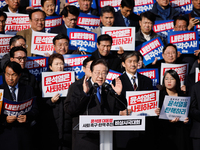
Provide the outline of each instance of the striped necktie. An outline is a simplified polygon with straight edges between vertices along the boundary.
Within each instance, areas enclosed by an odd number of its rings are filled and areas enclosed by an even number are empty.
[[[16,97],[15,92],[16,88],[15,87],[11,87],[11,94],[14,102],[15,101],[16,103]]]
[[[133,82],[133,87],[135,92],[137,89],[137,85],[135,79],[137,77],[133,76],[132,78]]]

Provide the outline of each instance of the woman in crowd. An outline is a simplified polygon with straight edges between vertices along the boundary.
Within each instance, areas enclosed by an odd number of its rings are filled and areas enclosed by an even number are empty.
[[[41,0],[41,1],[42,10],[45,12],[46,16],[59,16],[55,13],[56,5],[56,0]]]
[[[189,149],[189,132],[188,128],[189,128],[187,124],[189,120],[188,117],[186,117],[184,122],[180,122],[179,119],[180,118],[175,118],[172,120],[163,120],[159,119],[158,122],[158,127],[157,134],[158,132],[157,138],[158,136],[158,143],[157,141],[159,148],[157,149],[163,149],[163,150],[167,149],[176,150],[185,150]],[[163,85],[161,86],[164,88],[160,91],[159,104],[160,109],[161,109],[166,95],[173,96],[187,96],[181,91],[180,86],[180,80],[178,75],[176,71],[173,70],[169,70],[165,72],[163,79]]]
[[[64,101],[65,97],[59,97],[62,96],[58,93],[53,96],[54,97],[48,98],[43,98],[41,99],[40,108],[40,113],[41,136],[41,150],[45,149],[52,150],[59,150],[64,147],[66,148],[64,149],[70,149],[71,145],[71,117],[66,114],[64,114]],[[50,71],[55,72],[64,71],[64,59],[62,55],[57,53],[50,55],[48,62]]]

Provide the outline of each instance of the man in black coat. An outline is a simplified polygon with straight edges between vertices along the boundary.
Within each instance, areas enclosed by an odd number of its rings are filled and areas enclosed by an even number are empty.
[[[20,115],[14,116],[16,115],[7,115],[3,110],[0,116],[0,140],[1,150],[31,150],[32,146],[32,143],[30,131],[30,127],[33,122],[33,121],[38,113],[38,110],[35,102],[33,102],[31,110]],[[21,67],[18,63],[14,62],[8,62],[5,67],[4,72],[5,77],[5,81],[1,86],[0,84],[0,89],[4,89],[4,92],[3,97],[11,101],[20,102],[31,99],[35,96],[33,90],[33,88],[27,85],[24,85],[19,83],[19,79],[21,74]],[[14,88],[14,91],[12,91],[12,88]]]
[[[61,13],[63,21],[64,21],[64,24],[61,25],[51,29],[51,33],[63,34],[67,34],[67,28],[71,28],[82,29],[84,29],[76,25],[77,24],[77,20],[80,12],[78,8],[74,6],[70,5],[69,5],[65,7],[64,8]]]
[[[83,83],[79,84],[77,84],[71,96],[66,99],[66,110],[73,118],[73,124],[76,125],[72,127],[78,128],[76,127],[79,123],[78,120],[78,116],[81,115],[118,115],[120,110],[124,109],[127,103],[125,98],[121,93],[122,89],[122,85],[120,80],[118,77],[116,80],[116,85],[112,86],[114,91],[117,93],[117,97],[125,104],[123,105],[103,86],[102,86],[106,79],[106,76],[108,72],[109,71],[107,62],[103,59],[98,59],[93,61],[90,68],[91,72],[91,79],[86,78],[85,76]],[[99,150],[99,132],[87,132],[83,131],[73,130],[73,144],[72,149],[75,150],[80,150],[78,149],[86,150],[90,149],[95,150]],[[94,83],[96,83],[98,87],[99,88],[95,88]],[[100,94],[97,96],[99,94],[94,94],[95,92]]]
[[[92,53],[92,57],[94,57],[96,59],[100,58],[104,58],[108,63],[109,65],[109,69],[111,69],[115,71],[121,72],[122,71],[121,68],[121,61],[117,55],[111,52],[109,51],[111,51],[112,41],[112,37],[106,34],[102,34],[104,35],[100,35],[97,40],[97,47],[98,49]]]
[[[121,10],[119,10],[115,13],[115,17],[114,26],[132,27],[136,27],[136,31],[138,31],[139,27],[139,21],[140,17],[137,15],[133,13],[133,9],[135,5],[134,0],[122,0],[121,2],[120,9]]]
[[[79,8],[80,12],[81,12],[91,15],[99,16],[98,11],[95,9],[94,9],[91,7],[93,0],[78,0],[79,5],[80,7]]]
[[[6,5],[2,8],[0,9],[3,11],[13,13],[21,13],[26,14],[27,12],[26,13],[26,8],[24,7],[20,7],[20,0],[14,0],[16,1],[10,0],[6,0],[6,4],[8,5]]]

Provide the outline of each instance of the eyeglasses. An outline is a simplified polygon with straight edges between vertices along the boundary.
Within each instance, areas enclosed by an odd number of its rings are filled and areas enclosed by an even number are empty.
[[[20,61],[24,60],[25,62],[27,59],[27,57],[13,57],[19,60]]]
[[[34,20],[37,24],[40,20],[40,22],[44,22],[46,20],[42,18],[43,19],[34,19]]]
[[[107,73],[103,72],[102,73],[98,72],[94,72],[95,75],[99,77],[101,74],[102,77],[106,77],[107,75]]]

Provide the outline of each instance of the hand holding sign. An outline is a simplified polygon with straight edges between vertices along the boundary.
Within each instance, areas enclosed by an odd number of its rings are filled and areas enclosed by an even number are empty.
[[[188,31],[189,30],[191,30],[195,25],[199,23],[199,20],[194,18],[191,18],[189,21]]]
[[[26,121],[27,116],[25,115],[19,115],[19,117],[17,119],[18,122],[21,123],[25,123]]]
[[[52,103],[56,103],[59,99],[60,98],[60,94],[58,93],[51,98]]]
[[[6,119],[7,123],[12,123],[18,118],[15,116],[7,116]]]

